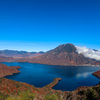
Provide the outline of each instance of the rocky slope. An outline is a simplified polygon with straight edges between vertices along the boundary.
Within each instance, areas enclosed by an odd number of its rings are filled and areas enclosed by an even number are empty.
[[[96,65],[97,63],[96,61],[92,59],[88,58],[81,54],[78,54],[77,51],[76,47],[72,44],[68,43],[70,44],[65,44],[61,45],[54,49],[40,56],[35,58],[29,59],[29,62],[34,63],[48,64],[53,65],[61,65],[70,66],[75,65],[73,66],[77,65],[75,66],[80,65]],[[98,62],[99,65],[100,63],[100,62]]]
[[[0,77],[4,77],[8,75],[13,75],[15,73],[20,73],[19,69],[18,71],[17,69],[21,68],[18,66],[14,67],[16,66],[12,66],[8,67],[8,66],[4,64],[0,64]]]

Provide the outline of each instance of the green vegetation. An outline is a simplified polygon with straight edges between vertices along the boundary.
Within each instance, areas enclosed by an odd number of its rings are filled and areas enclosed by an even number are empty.
[[[44,100],[63,100],[61,98],[57,98],[59,97],[55,94],[51,94],[53,95],[46,95],[44,98]]]
[[[67,95],[66,100],[72,100],[72,93],[70,91]]]
[[[0,92],[0,100],[7,100],[5,99],[9,96],[7,95],[6,95]]]
[[[4,78],[0,78],[0,85],[2,83],[2,79]]]
[[[8,100],[34,100],[35,96],[36,95],[30,92],[31,91],[27,91],[25,92],[21,92],[19,95],[15,96],[11,96],[5,99]],[[1,99],[0,98],[0,100],[1,100]]]
[[[19,98],[17,97],[9,97],[5,100],[19,100]]]
[[[95,89],[98,93],[100,97],[100,86],[96,87],[93,87],[93,89]]]
[[[35,96],[35,94],[34,94],[29,91],[25,92],[23,92],[19,94],[21,98],[20,100],[34,100]]]
[[[86,100],[98,100],[98,95],[96,91],[92,88],[89,88],[86,92]]]
[[[16,88],[19,88],[21,86],[17,83],[15,83]]]
[[[57,91],[52,89],[48,89],[48,87],[44,88],[46,87],[42,88],[37,88],[33,86],[26,84],[24,84],[20,82],[10,80],[3,78],[4,79],[0,78],[1,81],[0,86],[0,100],[36,100],[34,99],[39,100],[100,100],[100,85],[88,87],[79,88],[74,91],[70,92],[66,91],[65,92],[61,91]],[[3,84],[4,83],[6,84]]]

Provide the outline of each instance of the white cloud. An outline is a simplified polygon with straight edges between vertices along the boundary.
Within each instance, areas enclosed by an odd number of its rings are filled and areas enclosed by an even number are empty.
[[[78,53],[81,54],[82,54],[86,57],[91,58],[96,60],[100,60],[100,50],[94,50],[84,47],[82,47],[76,46],[77,50]]]

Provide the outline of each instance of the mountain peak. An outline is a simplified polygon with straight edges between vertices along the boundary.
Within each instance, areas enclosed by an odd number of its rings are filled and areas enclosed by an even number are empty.
[[[66,52],[69,53],[76,52],[76,48],[73,44],[69,43],[67,44],[63,44],[54,49],[55,52],[60,52],[58,51],[62,52]]]
[[[56,65],[60,65],[71,66],[75,65],[73,66],[80,65],[89,65],[87,64],[91,65],[95,65],[96,63],[96,61],[92,59],[90,59],[81,54],[77,53],[77,49],[73,44],[69,43],[68,44],[64,44],[60,45],[54,49],[36,58],[31,59],[30,62],[37,63],[45,64]]]

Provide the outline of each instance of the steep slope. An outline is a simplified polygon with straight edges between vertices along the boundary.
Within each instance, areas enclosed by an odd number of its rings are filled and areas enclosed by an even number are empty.
[[[88,65],[86,64],[91,65],[95,65],[96,63],[96,61],[95,60],[84,57],[82,54],[78,54],[77,51],[76,47],[72,44],[68,43],[69,44],[64,44],[59,46],[52,50],[40,56],[29,60],[29,62],[34,63],[48,64],[53,65],[67,65],[65,66],[72,65]]]

